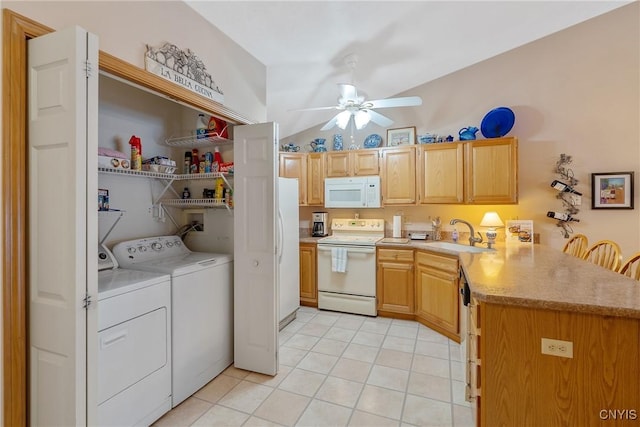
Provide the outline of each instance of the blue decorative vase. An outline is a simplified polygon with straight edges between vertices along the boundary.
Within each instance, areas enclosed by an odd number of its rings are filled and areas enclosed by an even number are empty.
[[[342,151],[343,149],[343,136],[340,134],[334,134],[333,139],[333,150],[338,151]]]

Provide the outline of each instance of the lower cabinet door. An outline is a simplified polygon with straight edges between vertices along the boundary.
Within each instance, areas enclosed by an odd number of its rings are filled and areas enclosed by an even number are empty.
[[[444,332],[448,332],[448,336],[459,339],[459,317],[458,276],[450,273],[444,272],[418,264],[417,270],[416,291],[416,316]]]

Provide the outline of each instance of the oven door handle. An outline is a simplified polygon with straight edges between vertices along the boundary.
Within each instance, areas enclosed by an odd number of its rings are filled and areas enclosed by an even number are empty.
[[[375,247],[366,248],[360,247],[337,246],[327,246],[318,245],[317,248],[319,251],[330,252],[332,248],[333,247],[341,247],[346,248],[348,254],[350,252],[357,253],[375,253]]]

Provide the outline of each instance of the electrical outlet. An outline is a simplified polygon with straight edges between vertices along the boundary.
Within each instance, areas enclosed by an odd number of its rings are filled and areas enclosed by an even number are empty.
[[[573,343],[569,341],[555,340],[554,339],[542,338],[541,341],[541,346],[542,354],[568,358],[573,358]]]
[[[581,206],[581,196],[579,195],[573,194],[569,195],[571,196],[572,204],[575,206]]]

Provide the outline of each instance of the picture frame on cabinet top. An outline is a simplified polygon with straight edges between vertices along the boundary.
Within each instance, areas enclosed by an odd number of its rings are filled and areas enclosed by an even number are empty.
[[[387,132],[387,146],[392,147],[394,146],[411,145],[415,144],[416,138],[416,126],[411,127],[388,129]]]

